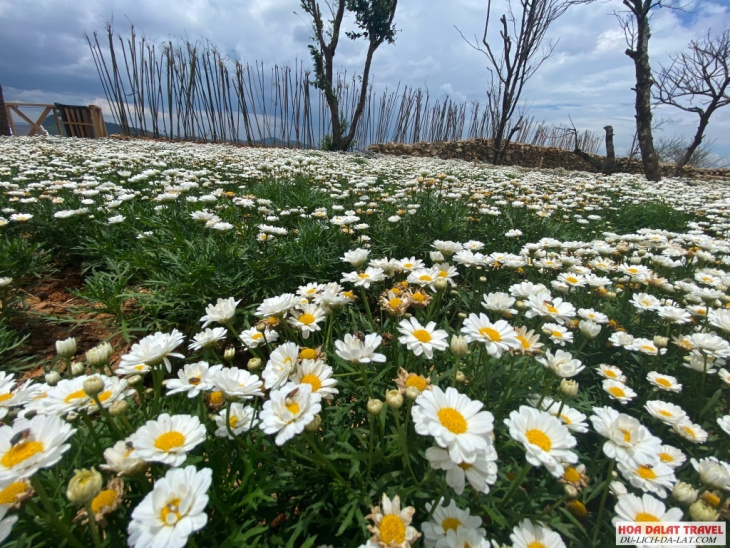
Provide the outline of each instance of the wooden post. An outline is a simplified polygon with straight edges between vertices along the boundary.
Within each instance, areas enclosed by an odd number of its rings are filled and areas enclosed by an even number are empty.
[[[94,130],[95,134],[97,138],[107,137],[108,135],[101,108],[95,105],[89,105],[90,112]]]
[[[608,125],[604,127],[606,134],[606,161],[603,170],[604,174],[611,174],[615,172],[616,168],[615,152],[613,140],[614,135],[612,126]]]

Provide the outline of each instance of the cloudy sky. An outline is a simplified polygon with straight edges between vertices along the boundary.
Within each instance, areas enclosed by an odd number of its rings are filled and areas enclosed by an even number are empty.
[[[152,42],[178,38],[209,39],[220,51],[242,61],[287,64],[299,59],[309,63],[307,48],[311,31],[297,0],[0,0],[0,81],[7,101],[105,104],[104,96],[84,34],[104,31],[106,22],[113,18],[115,31],[127,36],[130,22]],[[613,124],[618,154],[624,154],[633,134],[633,63],[624,53],[626,43],[613,13],[622,9],[620,0],[603,0],[587,6],[573,7],[551,27],[548,37],[557,43],[554,53],[530,81],[523,95],[532,117],[558,125],[567,123],[570,115],[577,128],[603,134],[603,126]],[[460,36],[457,27],[465,36],[481,38],[488,0],[400,0],[395,20],[398,31],[395,45],[383,45],[375,54],[371,78],[377,88],[405,85],[427,88],[433,96],[483,101],[488,83],[487,57],[470,47]],[[687,11],[657,10],[652,19],[651,60],[654,67],[667,62],[668,54],[680,52],[690,40],[703,37],[710,29],[715,35],[730,27],[730,0],[685,0]],[[667,120],[656,137],[693,136],[697,117],[665,107],[656,110],[655,116]],[[714,115],[707,132],[717,154],[730,158],[730,106]],[[364,57],[363,43],[343,40],[335,58],[340,69],[359,73]],[[493,0],[494,20],[502,13],[508,0]]]

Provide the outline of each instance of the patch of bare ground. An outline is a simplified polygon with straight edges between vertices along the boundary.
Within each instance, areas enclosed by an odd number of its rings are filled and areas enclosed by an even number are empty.
[[[25,342],[7,357],[8,361],[23,362],[27,368],[22,375],[22,379],[43,376],[43,365],[48,366],[56,356],[55,341],[74,337],[77,342],[77,353],[74,360],[83,360],[86,351],[107,340],[115,349],[111,361],[112,365],[128,350],[129,345],[115,326],[113,316],[103,313],[87,312],[93,305],[84,299],[73,295],[73,291],[81,289],[84,283],[84,278],[80,268],[73,266],[64,266],[25,290],[23,310],[13,321],[13,326],[23,334],[29,335]],[[57,360],[56,366],[62,374],[63,361]]]

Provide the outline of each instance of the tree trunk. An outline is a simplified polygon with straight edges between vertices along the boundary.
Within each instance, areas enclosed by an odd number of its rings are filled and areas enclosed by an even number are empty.
[[[0,87],[0,136],[11,136],[9,123],[3,93],[1,84]]]
[[[606,134],[606,159],[603,170],[603,173],[608,175],[614,173],[616,169],[615,151],[614,146],[613,138],[614,134],[612,126],[609,125],[604,127]]]
[[[673,173],[674,176],[679,176],[685,166],[689,161],[696,148],[700,145],[707,125],[708,125],[710,116],[714,110],[709,109],[701,115],[699,124],[693,140],[680,160],[675,166]]]
[[[635,104],[638,140],[641,153],[644,174],[649,181],[661,181],[661,171],[659,165],[658,157],[654,148],[652,132],[651,88],[653,84],[652,72],[649,60],[648,44],[650,36],[649,15],[649,8],[635,11],[637,29],[635,50],[627,49],[626,54],[634,61],[636,77],[636,100]]]

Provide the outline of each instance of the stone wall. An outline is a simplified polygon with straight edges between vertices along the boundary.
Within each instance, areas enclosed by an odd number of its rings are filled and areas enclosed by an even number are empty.
[[[391,143],[369,145],[367,151],[385,154],[446,159],[460,159],[468,161],[483,162],[488,161],[493,152],[493,143],[491,139],[469,139],[460,141],[417,142],[413,144]],[[505,164],[536,168],[561,168],[572,170],[594,172],[600,171],[597,167],[570,151],[552,147],[539,147],[522,143],[510,143],[505,159]],[[707,180],[730,180],[730,169],[695,169],[688,167],[683,175],[687,178]],[[616,158],[617,171],[632,173],[643,173],[641,162],[636,160],[630,162],[625,158]],[[662,170],[665,176],[671,175],[672,165],[662,165]],[[588,155],[601,165],[605,157],[596,155]]]

